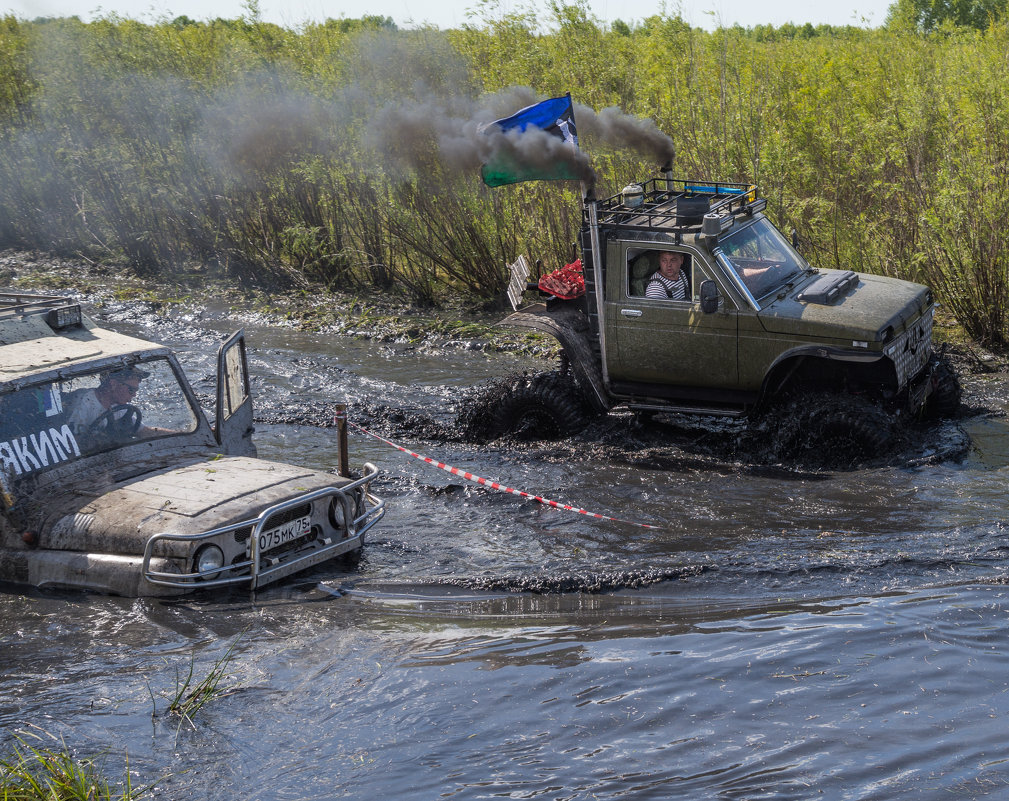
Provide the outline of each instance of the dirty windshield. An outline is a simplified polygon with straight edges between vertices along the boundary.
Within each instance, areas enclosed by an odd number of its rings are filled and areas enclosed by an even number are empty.
[[[719,245],[722,257],[728,261],[728,266],[738,274],[754,299],[760,299],[795,277],[808,266],[773,225],[764,218],[721,239]]]
[[[8,479],[17,480],[76,458],[114,449],[139,440],[192,432],[197,428],[197,416],[169,362],[163,358],[126,367],[112,368],[21,388],[14,392],[0,395],[0,469]]]

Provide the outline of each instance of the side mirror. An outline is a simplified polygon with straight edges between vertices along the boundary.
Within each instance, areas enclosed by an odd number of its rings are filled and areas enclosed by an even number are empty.
[[[791,242],[793,249],[798,250],[799,242],[799,236],[796,228],[793,227],[791,231]]]
[[[716,283],[711,279],[701,282],[699,289],[700,291],[700,302],[702,313],[709,314],[716,312],[719,307],[719,295]]]

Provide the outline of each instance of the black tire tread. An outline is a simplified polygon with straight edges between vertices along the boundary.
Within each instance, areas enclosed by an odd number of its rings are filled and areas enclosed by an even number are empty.
[[[790,429],[780,440],[779,455],[785,457],[811,457],[821,464],[833,467],[846,466],[860,460],[884,455],[892,446],[896,437],[896,428],[894,418],[874,402],[860,396],[808,393],[799,397],[787,405],[782,423]]]
[[[514,436],[523,438],[550,439],[564,438],[581,430],[587,425],[592,416],[581,392],[571,377],[557,372],[546,372],[522,376],[514,380],[490,413],[488,431],[490,437]]]
[[[941,358],[935,367],[933,374],[933,380],[935,384],[932,395],[928,399],[925,409],[925,417],[929,419],[951,418],[957,415],[960,408],[962,396],[962,388],[955,370],[946,358]]]

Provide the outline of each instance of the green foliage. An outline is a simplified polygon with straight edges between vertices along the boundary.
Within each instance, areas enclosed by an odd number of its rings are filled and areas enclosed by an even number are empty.
[[[21,24],[12,16],[0,17],[0,73],[3,77],[0,87],[0,120],[11,123],[17,123],[23,120],[32,96],[38,88],[30,73],[30,50],[32,42],[32,33],[28,26]]]
[[[188,723],[192,730],[196,728],[194,718],[199,711],[212,701],[230,694],[234,688],[220,686],[228,676],[227,670],[241,635],[238,636],[231,644],[223,656],[216,661],[206,675],[197,682],[194,677],[195,667],[195,654],[191,657],[188,670],[184,676],[176,667],[175,689],[168,697],[167,713],[179,717],[179,723],[175,733],[177,739],[184,723]],[[152,692],[152,718],[158,713]]]
[[[894,27],[908,27],[927,33],[933,32],[945,25],[967,27],[984,30],[1004,16],[1008,0],[898,0],[889,7],[887,24]]]
[[[132,801],[147,794],[153,787],[133,788],[128,768],[125,772],[122,784],[117,787],[110,787],[108,780],[103,774],[102,761],[92,758],[77,759],[61,742],[59,748],[36,747],[27,745],[22,739],[8,758],[0,758],[0,796],[6,801]]]
[[[768,197],[770,214],[784,230],[797,229],[804,252],[814,263],[929,281],[976,338],[995,346],[1006,342],[1009,271],[1001,246],[1001,210],[1008,207],[1009,31],[1001,18],[1006,0],[965,4],[899,0],[885,29],[801,25],[703,31],[665,12],[633,25],[600,23],[583,0],[551,2],[545,14],[484,0],[460,30],[400,30],[386,17],[330,20],[292,31],[262,22],[252,1],[241,19],[197,22],[185,17],[150,25],[111,16],[86,24],[74,18],[29,22],[0,18],[0,244],[128,260],[142,273],[183,273],[189,261],[214,266],[241,281],[315,281],[350,290],[371,287],[431,304],[458,292],[484,303],[500,298],[507,264],[522,252],[551,270],[570,259],[580,214],[577,187],[563,183],[521,184],[488,192],[479,182],[478,164],[447,158],[452,136],[490,108],[513,111],[518,99],[571,93],[576,102],[650,118],[675,141],[679,175],[757,182]],[[604,195],[658,167],[634,152],[612,149],[582,137]],[[400,109],[399,127],[387,125],[389,109]]]

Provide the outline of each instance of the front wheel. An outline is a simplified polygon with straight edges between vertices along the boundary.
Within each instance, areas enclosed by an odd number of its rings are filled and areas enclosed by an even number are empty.
[[[862,460],[883,455],[891,448],[896,437],[896,429],[893,417],[867,398],[847,395],[830,395],[811,393],[802,396],[786,406],[779,424],[782,428],[777,450],[780,457],[811,461],[830,467],[845,467]]]
[[[959,380],[952,366],[947,358],[940,358],[934,367],[932,375],[933,390],[925,406],[925,417],[931,419],[950,418],[956,416],[961,405],[962,390]]]

